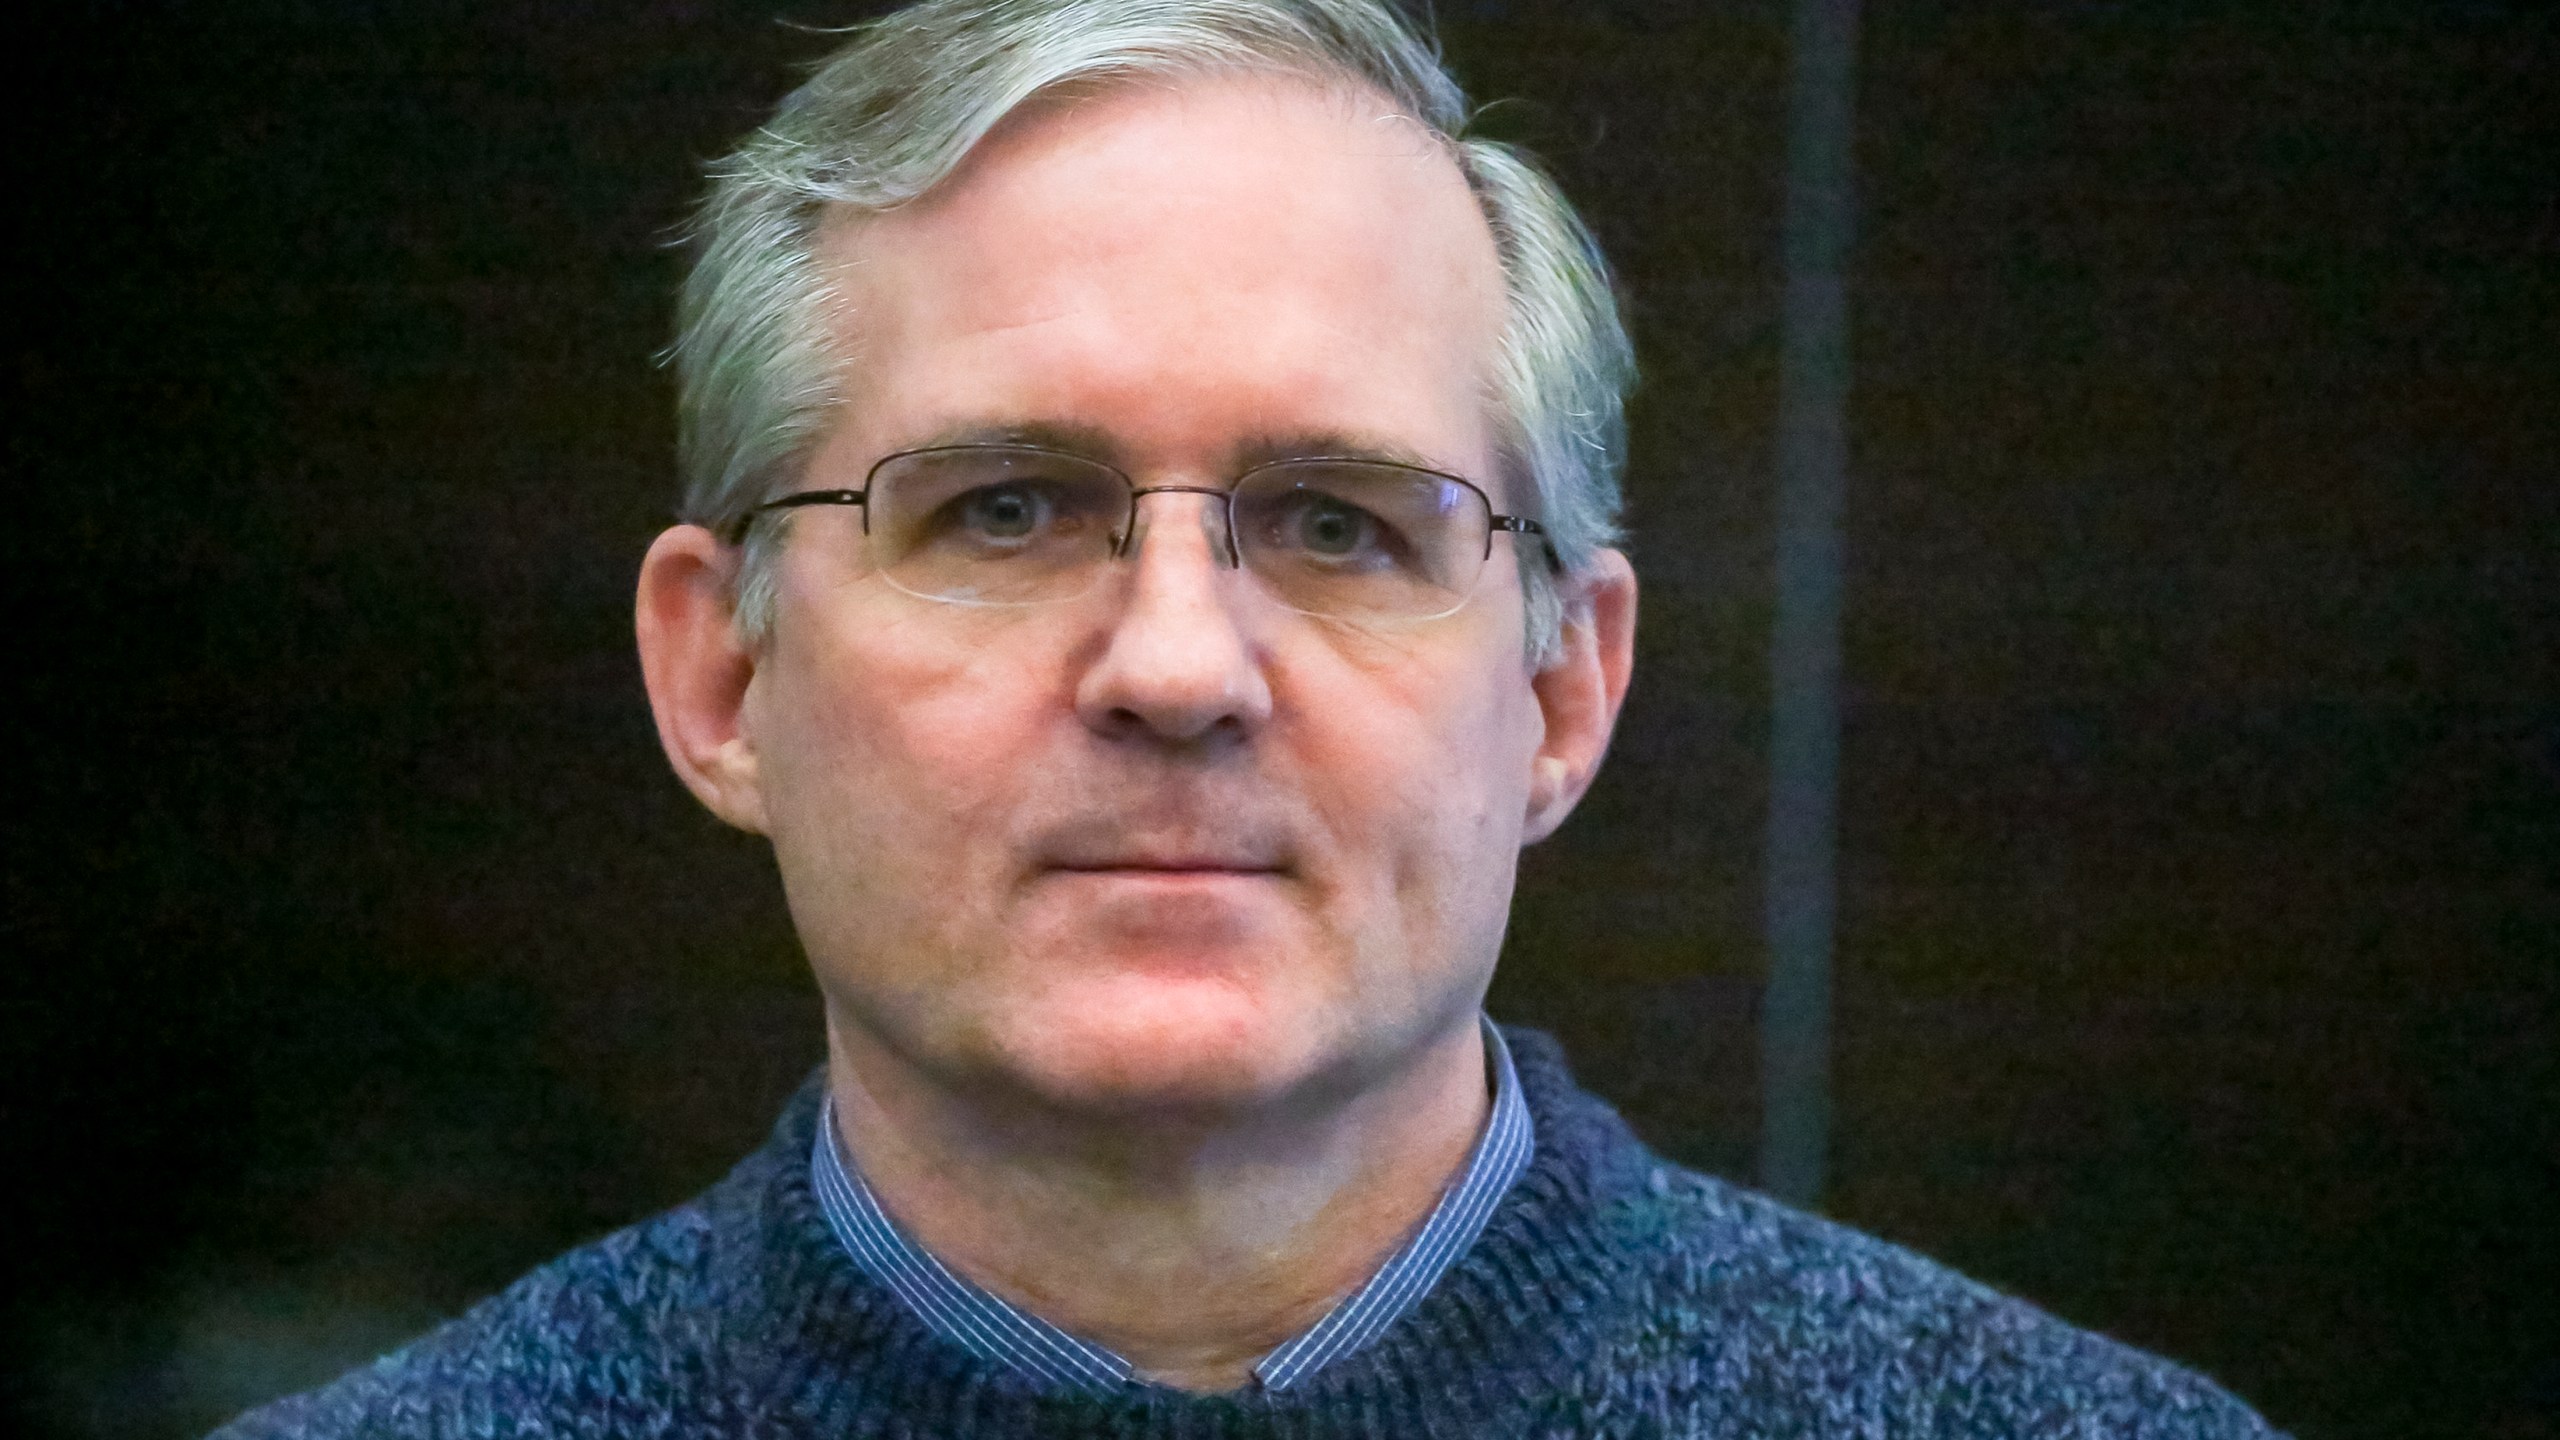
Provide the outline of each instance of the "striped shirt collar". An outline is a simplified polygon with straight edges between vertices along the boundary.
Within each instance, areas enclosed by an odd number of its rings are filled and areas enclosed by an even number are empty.
[[[823,1107],[810,1161],[814,1191],[825,1221],[859,1268],[899,1298],[925,1325],[947,1341],[991,1363],[1002,1364],[1048,1385],[1100,1390],[1129,1383],[1137,1373],[1129,1361],[1100,1346],[1079,1339],[958,1275],[911,1238],[888,1216],[837,1141],[831,1098]],[[1507,1045],[1487,1020],[1482,1025],[1494,1090],[1490,1116],[1465,1166],[1422,1225],[1366,1283],[1306,1331],[1266,1355],[1253,1370],[1262,1389],[1280,1391],[1368,1345],[1430,1292],[1450,1266],[1467,1251],[1532,1156],[1533,1126]]]

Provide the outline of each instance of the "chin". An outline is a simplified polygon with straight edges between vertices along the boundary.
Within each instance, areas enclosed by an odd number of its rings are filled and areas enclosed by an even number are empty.
[[[1015,1080],[1061,1109],[1099,1114],[1231,1113],[1282,1103],[1320,1079],[1330,1057],[1310,997],[1276,997],[1227,976],[1123,972],[1053,989],[1002,1048]]]

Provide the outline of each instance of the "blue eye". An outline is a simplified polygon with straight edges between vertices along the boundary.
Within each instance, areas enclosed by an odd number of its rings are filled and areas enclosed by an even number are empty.
[[[1331,557],[1349,556],[1376,544],[1377,519],[1358,508],[1329,498],[1316,498],[1301,506],[1292,523],[1292,539],[1302,548],[1313,554]]]
[[[1032,536],[1047,524],[1055,507],[1047,496],[1031,485],[1010,484],[981,487],[960,498],[958,519],[966,532],[992,540],[1019,540]]]

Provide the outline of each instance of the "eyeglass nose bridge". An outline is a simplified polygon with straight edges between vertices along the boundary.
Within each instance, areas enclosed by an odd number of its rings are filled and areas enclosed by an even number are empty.
[[[1228,569],[1242,569],[1240,550],[1235,532],[1232,490],[1213,487],[1178,485],[1131,487],[1127,521],[1120,533],[1114,536],[1111,551],[1113,559],[1127,559],[1142,539],[1139,499],[1151,495],[1169,493],[1196,494],[1212,497],[1221,516],[1223,548]]]

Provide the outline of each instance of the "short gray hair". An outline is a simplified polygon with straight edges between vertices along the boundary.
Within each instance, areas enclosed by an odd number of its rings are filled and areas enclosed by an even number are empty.
[[[1604,262],[1591,235],[1551,180],[1519,149],[1466,134],[1472,114],[1432,43],[1383,0],[925,0],[863,27],[782,102],[771,121],[710,167],[711,189],[691,229],[698,255],[682,291],[672,359],[678,375],[682,518],[726,535],[758,504],[794,486],[840,395],[840,366],[827,340],[827,290],[815,255],[821,221],[831,211],[879,212],[919,198],[948,176],[982,137],[1025,101],[1060,84],[1235,71],[1293,74],[1373,88],[1443,138],[1485,213],[1504,271],[1509,307],[1492,378],[1499,439],[1518,508],[1540,520],[1566,570],[1578,569],[1618,536],[1624,395],[1635,369]],[[759,645],[772,622],[775,526],[755,526],[745,542],[735,602],[741,636]],[[1551,654],[1563,615],[1545,565],[1522,563],[1531,659]]]

